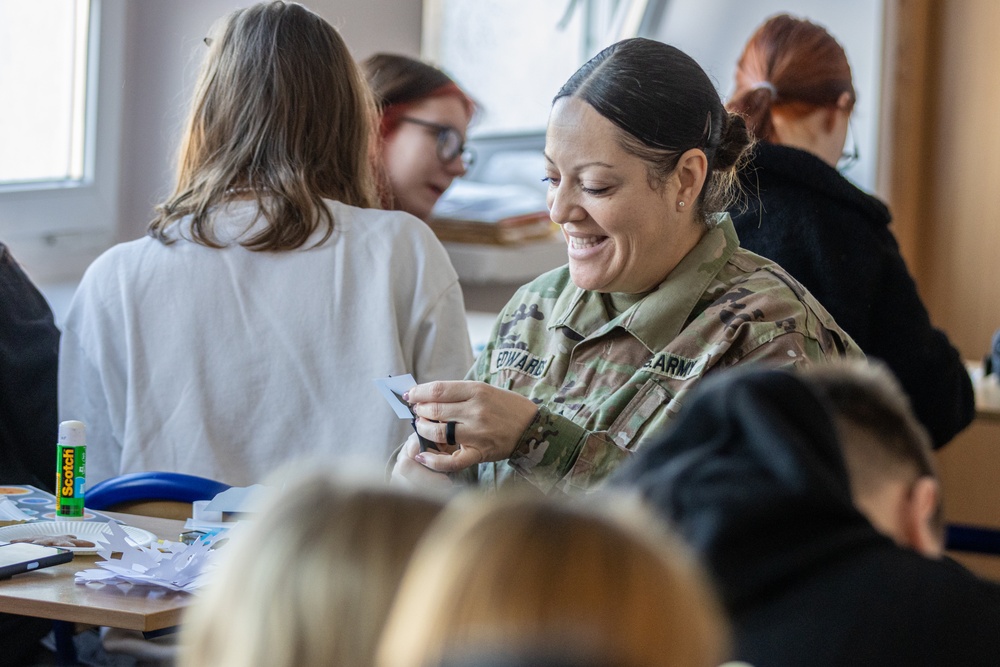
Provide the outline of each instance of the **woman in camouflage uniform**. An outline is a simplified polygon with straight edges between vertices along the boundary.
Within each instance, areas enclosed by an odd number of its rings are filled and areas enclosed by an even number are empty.
[[[488,345],[464,381],[423,383],[408,391],[420,435],[439,443],[440,452],[421,451],[415,437],[407,441],[397,458],[393,478],[413,484],[453,483],[441,473],[457,473],[486,485],[528,483],[545,492],[589,488],[651,438],[681,409],[685,393],[703,376],[745,362],[801,367],[833,357],[862,357],[862,353],[826,310],[777,264],[741,249],[729,215],[722,213],[731,197],[735,171],[751,141],[742,117],[727,112],[706,73],[686,54],[659,42],[638,38],[611,45],[578,70],[555,96],[545,141],[551,218],[561,226],[568,245],[569,265],[546,273],[518,291],[499,316]]]

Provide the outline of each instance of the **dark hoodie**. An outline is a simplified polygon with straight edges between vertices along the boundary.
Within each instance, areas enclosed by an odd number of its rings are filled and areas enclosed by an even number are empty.
[[[687,538],[712,571],[735,628],[736,658],[760,667],[899,665],[1000,665],[1000,587],[978,579],[951,560],[934,561],[897,545],[879,533],[854,507],[833,424],[824,406],[803,380],[787,371],[747,369],[729,372],[702,381],[663,440],[642,450],[608,482],[636,487]]]
[[[57,421],[57,377],[59,333],[47,302],[11,255],[5,245],[0,242],[0,484],[32,484],[50,491],[54,490],[56,457]]]
[[[57,367],[59,335],[48,304],[7,250],[0,242],[0,484],[30,484],[53,491],[55,479],[57,424]],[[0,614],[0,666],[32,664],[39,647],[38,641],[51,627],[51,621],[29,617]]]

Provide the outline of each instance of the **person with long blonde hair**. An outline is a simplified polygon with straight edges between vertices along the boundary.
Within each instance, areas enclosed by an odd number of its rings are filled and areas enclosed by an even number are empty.
[[[206,589],[186,613],[181,634],[180,667],[366,667],[372,664],[375,648],[399,582],[416,543],[439,512],[444,502],[434,497],[406,493],[369,482],[353,480],[322,470],[306,474],[276,497],[220,554],[223,559]]]
[[[683,544],[673,538],[653,516],[627,497],[609,496],[600,500],[601,505],[563,502],[535,495],[489,497],[472,503],[455,501],[440,517],[415,552],[391,612],[377,657],[379,667],[424,667],[467,664],[486,657],[516,656],[534,652],[540,664],[597,664],[627,667],[715,667],[729,655],[728,627],[710,584]]]
[[[406,437],[410,425],[397,419],[372,385],[372,378],[408,373],[427,380],[461,378],[472,362],[461,290],[445,250],[425,225],[403,213],[379,210],[371,155],[376,109],[371,95],[341,36],[327,21],[297,3],[271,2],[235,10],[212,30],[182,144],[175,190],[158,208],[147,238],[116,246],[97,259],[84,276],[67,317],[61,348],[60,412],[88,424],[88,482],[141,470],[167,470],[215,478],[238,486],[254,483],[286,459],[319,452],[340,463],[383,465],[394,445]]]

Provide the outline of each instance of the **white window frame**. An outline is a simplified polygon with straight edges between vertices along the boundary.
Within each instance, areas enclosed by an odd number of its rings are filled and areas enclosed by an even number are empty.
[[[113,243],[118,230],[124,65],[126,0],[91,0],[91,11],[87,74],[87,90],[83,178],[79,180],[0,185],[0,241],[8,245],[17,259],[36,281],[51,282],[78,278],[93,259]]]

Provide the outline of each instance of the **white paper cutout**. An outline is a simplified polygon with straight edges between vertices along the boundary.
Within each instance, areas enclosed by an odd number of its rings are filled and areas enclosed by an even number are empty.
[[[209,537],[189,545],[177,542],[164,541],[145,547],[132,546],[126,539],[127,535],[122,528],[113,523],[109,523],[110,531],[97,539],[97,553],[105,559],[96,563],[98,569],[89,569],[77,572],[75,580],[77,584],[97,583],[114,584],[124,583],[167,588],[173,590],[192,592],[201,586],[214,565],[216,551],[211,546],[223,537],[228,537],[230,531]],[[111,556],[119,552],[122,556],[116,559]]]

